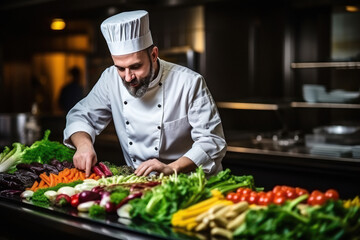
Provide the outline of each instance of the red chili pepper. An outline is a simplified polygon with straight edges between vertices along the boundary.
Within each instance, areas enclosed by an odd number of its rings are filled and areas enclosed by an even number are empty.
[[[95,165],[95,166],[92,167],[92,171],[97,175],[101,177],[104,177],[102,176],[106,177],[105,173],[100,169],[100,167]]]
[[[79,204],[79,194],[81,193],[77,193],[77,194],[72,195],[71,200],[71,206],[73,207],[77,207]]]
[[[62,207],[67,205],[71,202],[71,198],[66,194],[60,194],[58,195],[57,195],[55,203],[57,206]]]

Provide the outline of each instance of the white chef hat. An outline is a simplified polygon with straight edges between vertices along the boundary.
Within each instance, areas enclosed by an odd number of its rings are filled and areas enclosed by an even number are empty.
[[[139,10],[135,11],[123,12],[110,17],[103,21],[101,25],[101,30],[104,37],[108,45],[111,55],[123,55],[132,53],[140,51],[152,45],[153,41],[149,27],[149,21],[148,12],[144,10]]]

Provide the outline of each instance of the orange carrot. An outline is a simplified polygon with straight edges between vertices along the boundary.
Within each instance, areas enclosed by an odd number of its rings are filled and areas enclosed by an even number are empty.
[[[79,176],[80,174],[80,179],[83,180],[86,178],[85,173],[86,172],[80,172]]]
[[[30,190],[34,191],[37,187],[39,184],[39,182],[37,181],[35,181],[30,189]]]
[[[45,172],[39,175],[42,180],[47,184],[49,185],[50,181],[49,177],[47,176]]]
[[[66,177],[64,177],[63,180],[64,183],[68,183],[69,181],[70,180]]]
[[[73,180],[75,180],[79,179],[79,171],[76,171],[75,176],[74,174]]]
[[[70,169],[68,168],[66,168],[62,171],[61,172],[62,175],[60,176],[64,176],[64,177],[69,175],[70,173]]]
[[[95,173],[91,173],[89,177],[87,178],[94,179],[94,177],[97,175]]]
[[[73,168],[69,170],[70,172],[70,174],[68,176],[69,179],[72,179],[73,178],[75,173],[77,169],[75,168]]]
[[[40,188],[44,186],[46,184],[44,180],[41,180],[38,186],[38,188]]]
[[[55,182],[55,178],[53,173],[50,173],[50,182],[49,186],[51,186],[51,187],[56,185]]]

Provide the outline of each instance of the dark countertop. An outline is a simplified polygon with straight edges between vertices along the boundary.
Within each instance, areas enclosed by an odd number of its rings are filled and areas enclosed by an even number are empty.
[[[98,240],[107,239],[122,239],[137,240],[172,239],[176,240],[183,239],[198,239],[193,237],[173,231],[171,228],[164,226],[127,225],[120,223],[116,214],[108,215],[106,219],[92,219],[86,214],[80,214],[74,209],[61,209],[47,208],[36,206],[30,203],[23,202],[19,199],[0,196],[0,210],[2,216],[0,222],[1,226],[0,239],[24,239],[32,236],[38,239],[79,239],[77,240],[94,239]]]

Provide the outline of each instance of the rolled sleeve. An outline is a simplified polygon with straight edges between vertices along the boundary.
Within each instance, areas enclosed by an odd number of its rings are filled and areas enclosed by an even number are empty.
[[[196,146],[192,148],[189,151],[184,154],[184,156],[190,158],[197,166],[204,165],[210,158],[204,150],[199,147]]]

